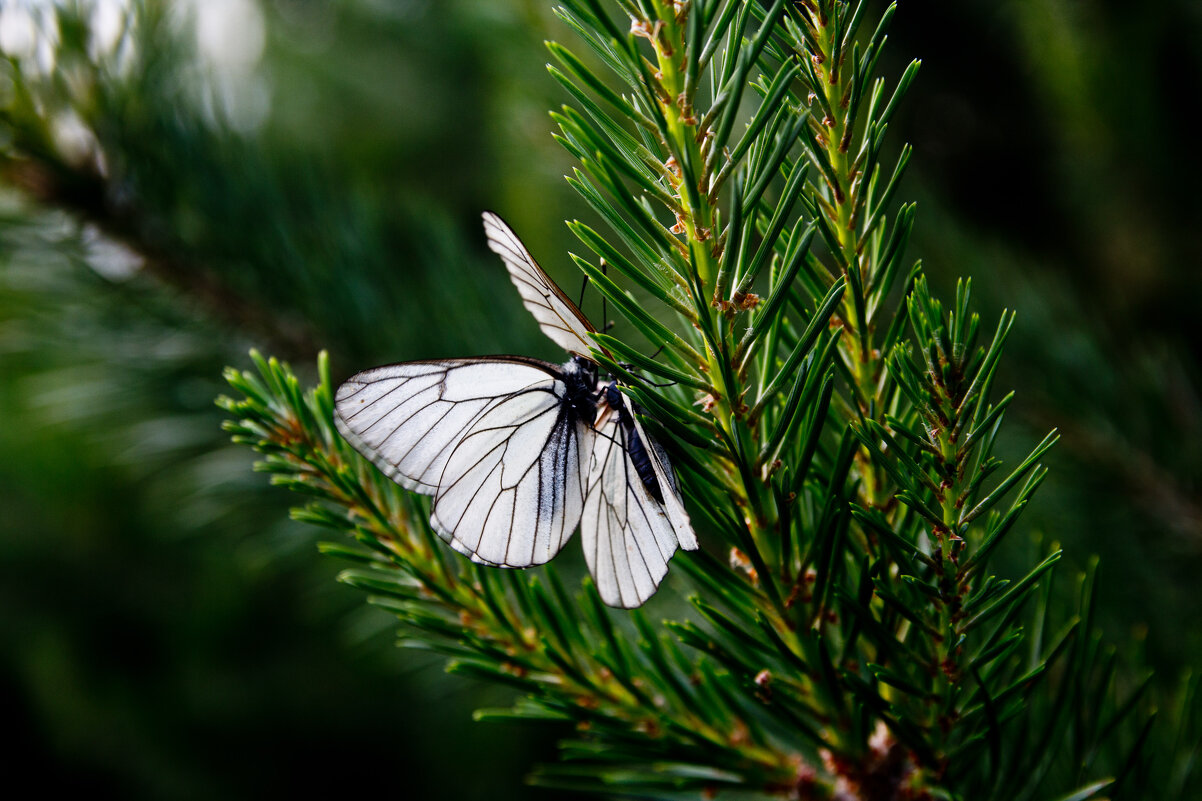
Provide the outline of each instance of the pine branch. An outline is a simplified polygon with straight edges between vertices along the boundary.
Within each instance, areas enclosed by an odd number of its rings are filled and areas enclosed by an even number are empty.
[[[153,60],[157,48],[170,49],[170,40],[163,32],[166,21],[153,5],[139,4],[125,12],[129,21],[119,41],[105,57],[89,58],[89,26],[85,8],[61,7],[47,26],[65,32],[54,45],[54,60],[73,75],[72,81],[61,80],[58,72],[46,75],[22,56],[5,54],[5,65],[14,82],[8,104],[0,110],[0,128],[6,135],[6,146],[0,149],[0,178],[45,205],[62,209],[139,255],[142,267],[160,281],[206,307],[209,314],[288,353],[311,353],[316,349],[314,335],[301,323],[270,315],[235,289],[217,272],[196,261],[180,257],[181,248],[168,236],[153,236],[147,223],[150,213],[137,206],[121,174],[114,175],[115,164],[106,158],[96,132],[105,128],[104,112],[115,106],[128,105],[123,98],[128,89],[145,93],[150,87],[128,87],[113,79],[117,62],[130,56],[136,40],[145,61]],[[76,126],[75,140],[65,139],[59,130]],[[192,137],[206,138],[202,131],[192,130]],[[190,121],[195,130],[203,127],[195,120]]]
[[[436,219],[422,225],[396,220],[392,190],[358,177],[335,153],[303,151],[265,129],[253,136],[236,129],[211,96],[220,92],[205,82],[208,68],[200,59],[190,17],[160,0],[134,0],[120,10],[125,22],[114,42],[95,29],[89,0],[32,11],[36,47],[0,55],[0,75],[14,89],[0,100],[0,176],[47,204],[61,208],[144,257],[146,270],[219,317],[288,353],[313,353],[316,338],[338,355],[364,355],[386,346],[401,324],[370,332],[359,321],[391,313],[411,290],[412,281],[399,281],[393,259],[434,260],[427,251],[436,251],[443,270],[471,274],[476,266],[451,236],[439,242]],[[23,10],[14,6],[15,26]]]
[[[904,205],[890,228],[882,224],[908,156],[905,150],[888,181],[880,178],[881,135],[916,67],[908,69],[888,103],[872,74],[891,8],[861,52],[855,36],[863,15],[842,4],[649,3],[622,7],[632,21],[628,34],[595,2],[573,2],[560,15],[607,69],[604,75],[562,45],[552,44],[553,75],[585,109],[556,112],[560,141],[582,164],[569,180],[613,230],[613,242],[581,222],[571,227],[601,264],[574,257],[594,285],[673,366],[664,369],[627,339],[611,334],[598,340],[630,362],[680,383],[661,388],[603,354],[594,354],[676,439],[674,451],[691,504],[730,550],[730,566],[705,555],[682,562],[701,593],[692,600],[700,620],[670,622],[666,640],[636,617],[649,660],[638,667],[625,656],[588,668],[571,649],[569,630],[608,619],[587,596],[554,612],[539,605],[542,583],[515,580],[497,610],[512,603],[534,616],[506,624],[503,610],[486,619],[494,632],[535,627],[544,657],[523,667],[556,679],[543,685],[515,679],[492,662],[534,643],[485,640],[468,624],[450,652],[476,654],[472,669],[534,692],[544,712],[520,703],[519,716],[578,716],[545,699],[566,688],[586,694],[612,725],[589,731],[594,745],[565,752],[596,763],[601,744],[625,743],[646,697],[630,689],[655,683],[680,706],[665,709],[655,728],[659,756],[688,769],[646,764],[650,752],[628,753],[620,776],[594,764],[541,772],[539,781],[662,793],[685,788],[681,769],[707,788],[727,783],[816,799],[850,791],[860,798],[890,798],[904,786],[915,796],[1003,797],[1002,762],[1016,760],[1018,720],[1054,732],[1056,709],[1028,715],[1035,692],[1065,694],[1046,683],[1054,668],[1097,673],[1079,626],[1070,624],[1039,659],[1021,656],[1025,621],[1041,633],[1052,626],[1047,602],[1027,611],[1060,555],[1055,551],[1013,583],[986,573],[986,566],[1045,474],[1037,461],[1055,439],[1050,436],[1001,481],[987,482],[1000,464],[991,454],[1008,398],[989,405],[994,371],[1012,318],[1004,317],[991,344],[981,346],[966,283],[946,316],[915,269],[905,310],[890,306],[914,213]],[[702,754],[685,732],[733,732],[745,756]],[[667,324],[601,269],[612,264],[677,323]],[[734,135],[736,109],[748,86],[763,98],[740,138]],[[1010,793],[1032,792],[1070,758],[1045,765]],[[703,656],[687,670],[676,640]],[[1092,732],[1082,732],[1078,748],[1095,749]],[[487,569],[474,568],[482,588],[490,581]],[[420,527],[420,509],[405,518]]]
[[[774,786],[792,781],[797,759],[764,734],[742,723],[741,699],[705,696],[694,682],[698,670],[706,670],[662,638],[640,617],[634,619],[639,639],[632,643],[621,621],[599,604],[591,586],[573,602],[552,568],[533,580],[471,563],[449,552],[428,526],[425,504],[384,478],[352,450],[334,430],[332,390],[326,357],[319,360],[320,385],[305,393],[287,365],[255,355],[258,375],[227,370],[226,378],[243,399],[222,398],[218,404],[237,419],[225,426],[236,441],[250,445],[265,456],[256,468],[272,475],[272,483],[317,499],[293,512],[294,518],[346,533],[358,546],[323,545],[325,552],[357,563],[339,579],[371,594],[372,602],[398,615],[408,631],[403,640],[416,647],[432,648],[452,658],[451,671],[508,685],[529,694],[513,711],[489,710],[479,716],[570,721],[580,730],[611,741],[611,751],[593,758],[623,765],[627,784],[633,786],[632,770],[653,786],[664,782],[664,767],[645,763],[664,758],[662,741],[671,742],[671,759],[694,766],[671,774],[675,788],[683,790],[728,785]]]
[[[284,354],[312,353],[316,348],[314,333],[293,319],[276,318],[263,313],[261,304],[254,303],[228,285],[219,275],[198,264],[185,261],[169,248],[151,241],[139,227],[144,215],[139,210],[114,204],[111,199],[117,194],[114,186],[88,164],[68,164],[61,161],[61,155],[48,150],[25,148],[17,159],[0,152],[0,180],[19,189],[41,204],[70,212],[82,225],[91,226],[108,238],[123,245],[139,258],[139,267],[146,270],[158,281],[203,307],[207,314],[238,330],[243,331]]]
[[[1047,471],[1040,464],[1054,433],[1006,470],[994,453],[1011,394],[995,399],[993,384],[1013,315],[984,337],[965,281],[948,307],[931,295],[919,265],[904,266],[915,208],[896,199],[910,150],[884,164],[885,132],[918,68],[914,61],[890,90],[876,72],[893,6],[871,26],[866,3],[709,0],[568,0],[558,14],[588,53],[552,43],[553,75],[575,103],[554,113],[560,143],[580,162],[569,179],[605,226],[570,223],[589,256],[572,254],[577,265],[630,326],[597,335],[594,357],[645,410],[644,422],[667,445],[707,551],[676,557],[693,611],[654,627],[643,614],[610,612],[590,585],[569,594],[555,565],[521,574],[471,564],[446,548],[428,520],[428,501],[404,492],[368,465],[335,433],[328,363],[319,361],[320,384],[306,393],[288,366],[254,355],[258,374],[228,371],[237,399],[222,398],[234,439],[257,449],[273,482],[313,499],[293,515],[350,537],[323,550],[356,563],[341,578],[399,617],[405,643],[447,654],[455,672],[514,687],[522,695],[514,707],[480,714],[571,723],[578,733],[563,746],[566,764],[536,773],[539,783],[656,797],[724,791],[805,799],[1001,799],[1135,793],[1152,733],[1142,685],[1125,687],[1092,622],[1094,573],[1067,597],[1052,590],[1060,550],[1039,545],[1014,575],[989,572]],[[44,121],[31,103],[18,118],[34,133],[17,142],[23,157],[38,155]],[[317,313],[323,282],[314,280],[298,304]],[[1179,730],[1193,736],[1188,695]]]

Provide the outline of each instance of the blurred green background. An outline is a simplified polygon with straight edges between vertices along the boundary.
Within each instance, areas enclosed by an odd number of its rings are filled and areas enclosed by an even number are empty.
[[[123,26],[124,2],[63,3],[69,14],[55,20],[51,3],[0,2],[0,275],[0,704],[16,742],[0,758],[9,775],[32,774],[49,795],[83,791],[96,798],[245,799],[305,792],[371,792],[413,798],[550,798],[520,784],[533,762],[552,758],[555,730],[470,722],[471,709],[506,702],[506,692],[444,677],[438,660],[393,647],[390,619],[332,580],[341,566],[316,554],[320,532],[287,521],[289,498],[249,471],[251,455],[227,444],[215,406],[223,365],[245,366],[252,345],[311,370],[317,348],[331,349],[336,380],[381,361],[508,352],[559,358],[522,309],[480,236],[479,211],[500,211],[565,287],[580,286],[565,254],[574,246],[561,220],[590,215],[561,178],[572,164],[551,138],[547,111],[567,100],[544,70],[543,39],[572,40],[542,0],[218,0],[140,3],[137,26]],[[890,136],[916,148],[903,198],[920,201],[912,252],[946,296],[959,275],[972,275],[987,329],[1007,306],[1020,312],[998,386],[1018,389],[1008,437],[1015,454],[1055,425],[1065,433],[1027,526],[1064,544],[1074,567],[1101,555],[1102,625],[1133,667],[1146,660],[1167,687],[1202,657],[1202,501],[1201,317],[1202,165],[1195,147],[1202,78],[1202,6],[1185,0],[1143,3],[1017,0],[900,3],[884,70],[894,80],[911,57],[925,62]]]

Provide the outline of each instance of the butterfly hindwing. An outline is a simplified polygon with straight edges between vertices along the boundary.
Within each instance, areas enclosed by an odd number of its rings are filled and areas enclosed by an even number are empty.
[[[669,561],[679,545],[692,549],[698,547],[662,448],[645,434],[624,397],[615,391],[610,394],[616,403],[605,405],[598,417],[586,485],[587,491],[581,527],[586,561],[602,599],[608,605],[627,608],[639,607],[654,593],[667,572]],[[632,453],[645,452],[658,481],[662,502],[654,497],[636,465]],[[642,452],[635,443],[635,438],[642,442]]]
[[[509,226],[496,213],[484,212],[483,217],[486,235],[490,249],[502,258],[525,306],[535,318],[544,334],[571,354],[589,357],[590,347],[596,347],[591,336],[596,331],[575,305],[544,272]]]
[[[633,427],[646,446],[651,466],[663,490],[663,499],[662,507],[671,524],[680,547],[689,550],[697,550],[699,544],[684,506],[673,469],[663,448],[658,442],[647,435],[637,416],[633,416]]]
[[[529,360],[499,360],[464,359],[412,362],[381,366],[358,373],[339,386],[335,399],[336,423],[343,436],[383,472],[406,488],[426,494],[435,494],[447,459],[465,432],[484,411],[504,397],[551,378],[546,369],[529,364]]]
[[[459,551],[479,562],[500,566],[521,567],[541,564],[554,557],[574,532],[583,510],[583,457],[591,443],[592,430],[572,414],[570,406],[564,402],[564,384],[559,381],[518,392],[486,410],[456,446],[445,467],[430,520],[438,532]]]

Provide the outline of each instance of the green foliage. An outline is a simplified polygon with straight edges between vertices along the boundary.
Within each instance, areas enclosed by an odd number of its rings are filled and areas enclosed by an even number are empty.
[[[268,147],[244,134],[220,89],[201,80],[205,65],[192,38],[179,35],[179,10],[155,0],[132,2],[118,40],[108,48],[95,44],[86,5],[70,3],[38,19],[42,37],[54,42],[52,70],[43,69],[35,57],[12,55],[0,61],[0,75],[14,90],[0,110],[5,147],[0,147],[0,166],[10,181],[55,204],[77,211],[114,240],[135,242],[149,269],[165,282],[208,302],[231,324],[291,353],[313,353],[316,330],[321,332],[322,345],[347,358],[378,358],[422,337],[421,321],[395,318],[391,312],[416,290],[433,303],[472,302],[483,310],[479,324],[469,332],[478,338],[512,319],[504,314],[488,315],[486,299],[505,287],[504,275],[484,274],[447,230],[447,225],[412,186],[379,181],[381,174],[407,173],[424,158],[419,148],[399,165],[380,157],[361,174],[352,171],[343,154],[305,152],[267,132]],[[408,283],[392,279],[397,261],[438,261],[441,281],[414,274]],[[390,320],[378,328],[360,325],[363,320]],[[395,205],[407,210],[402,220],[392,212]]]
[[[38,774],[47,796],[67,796],[84,787],[97,799],[250,799],[344,787],[346,760],[385,762],[409,775],[407,786],[416,798],[457,797],[530,798],[520,782],[533,749],[552,754],[551,732],[479,727],[463,732],[456,742],[479,753],[482,775],[448,777],[430,767],[444,757],[445,744],[427,735],[430,729],[457,719],[468,729],[472,708],[505,696],[478,685],[447,696],[438,658],[390,648],[392,619],[333,582],[339,565],[312,556],[321,531],[287,519],[287,497],[250,472],[252,453],[228,442],[212,399],[222,389],[221,366],[244,355],[248,339],[165,288],[125,253],[61,212],[39,208],[8,188],[0,190],[0,474],[0,694],[8,700],[8,724],[21,735],[8,752],[7,763]],[[367,777],[356,785],[383,792],[393,780]]]
[[[677,556],[672,584],[691,607],[656,598],[655,615],[601,607],[592,586],[569,590],[570,566],[509,573],[471,564],[445,548],[428,526],[428,501],[405,493],[363,462],[333,431],[329,364],[321,358],[319,384],[308,392],[285,364],[255,355],[256,372],[225,374],[237,397],[221,399],[235,441],[257,448],[272,482],[312,499],[292,516],[350,537],[322,549],[353,564],[340,577],[402,621],[402,644],[450,656],[452,672],[514,688],[520,698],[511,708],[482,710],[479,718],[552,721],[575,729],[560,763],[533,774],[539,784],[645,797],[942,798],[976,799],[1129,797],[1188,798],[1199,739],[1196,682],[1186,683],[1163,724],[1153,729],[1147,681],[1133,683],[1093,625],[1097,574],[1055,581],[1060,549],[1014,534],[1047,470],[1041,465],[1054,433],[1009,466],[997,456],[1000,426],[1013,396],[992,391],[1012,314],[981,331],[965,281],[945,309],[906,255],[915,206],[898,201],[910,150],[892,156],[886,133],[919,66],[912,62],[893,83],[877,75],[894,7],[876,17],[870,3],[620,0],[571,0],[557,12],[582,49],[551,43],[552,73],[574,104],[553,112],[558,141],[579,164],[568,178],[597,220],[569,224],[585,250],[573,260],[629,325],[598,336],[598,359],[629,387],[670,449],[706,550]],[[216,272],[235,303],[250,297],[303,319],[353,359],[382,347],[355,317],[391,320],[400,297],[372,292],[390,284],[377,196],[365,208],[327,202],[323,174],[290,184],[293,162],[255,163],[256,153],[164,101],[171,92],[151,68],[124,76],[119,95],[93,63],[78,64],[81,81],[43,86],[8,60],[17,100],[5,109],[7,168],[36,164],[61,180],[50,199],[98,215],[109,232],[141,242],[152,256],[187,251],[196,262],[166,272],[191,292],[204,288],[187,277],[199,263]],[[151,209],[101,202],[111,187],[105,175],[62,159],[35,99],[49,97],[91,121],[125,118],[129,124],[96,131],[126,161],[109,165]],[[248,209],[329,221],[296,239],[248,221]],[[161,34],[157,5],[139,8],[144,46]],[[451,270],[436,285],[459,290],[478,285],[473,273]],[[194,170],[170,170],[179,151],[199,153]],[[194,215],[219,223],[192,238]],[[317,271],[306,255],[316,250],[334,260]],[[304,350],[308,333],[280,346]]]
[[[1121,691],[1090,619],[1093,579],[1083,582],[1076,617],[1053,608],[1050,576],[1060,552],[1053,550],[1014,579],[989,574],[990,556],[1008,536],[1045,474],[1038,462],[1056,438],[1051,434],[1008,472],[992,450],[1010,395],[991,403],[992,381],[1013,316],[1004,316],[991,340],[982,344],[965,282],[948,312],[930,295],[919,269],[901,266],[914,211],[909,205],[887,218],[909,151],[886,173],[880,162],[884,131],[918,65],[913,63],[890,93],[873,73],[893,7],[869,36],[861,36],[863,4],[618,3],[632,21],[628,32],[597,2],[570,2],[558,13],[590,50],[593,65],[558,43],[549,46],[559,66],[550,69],[583,109],[555,112],[560,141],[581,163],[568,179],[612,231],[612,240],[579,221],[570,227],[599,261],[574,260],[647,344],[614,335],[599,340],[632,370],[597,352],[672,437],[685,491],[701,527],[729,551],[729,560],[708,553],[677,558],[692,583],[694,614],[654,629],[640,612],[622,616],[600,607],[590,586],[573,598],[551,566],[530,577],[479,567],[447,555],[425,522],[425,505],[367,469],[333,433],[329,375],[306,397],[287,367],[259,359],[259,375],[229,373],[244,401],[224,400],[236,438],[262,450],[275,481],[326,500],[297,514],[353,535],[360,549],[329,548],[364,565],[343,575],[405,621],[415,642],[453,655],[453,670],[514,685],[526,695],[506,716],[574,721],[581,737],[563,745],[568,764],[536,773],[538,782],[658,797],[723,789],[821,799],[850,791],[858,797],[1003,798],[1130,792],[1148,730],[1137,689]],[[640,290],[641,298],[607,275],[606,264]],[[760,98],[742,118],[745,90]]]

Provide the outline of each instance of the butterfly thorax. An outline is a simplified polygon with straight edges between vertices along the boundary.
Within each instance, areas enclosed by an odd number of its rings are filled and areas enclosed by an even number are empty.
[[[562,366],[566,393],[565,402],[571,408],[578,419],[591,426],[596,422],[597,397],[594,389],[597,381],[597,367],[595,363],[581,356],[573,356],[571,360]]]

